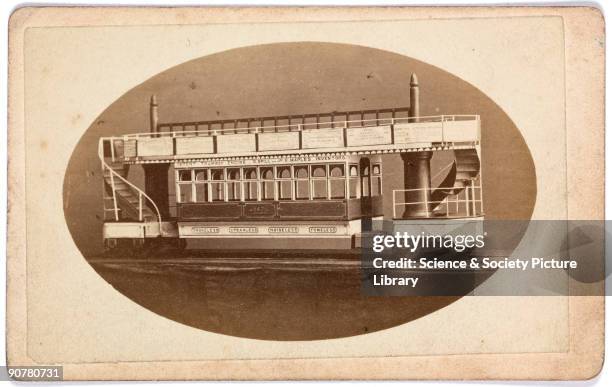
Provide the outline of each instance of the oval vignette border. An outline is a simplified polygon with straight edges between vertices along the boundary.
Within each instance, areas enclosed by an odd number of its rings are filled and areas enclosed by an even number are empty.
[[[102,254],[102,180],[97,151],[99,137],[149,131],[149,97],[156,93],[161,122],[190,121],[376,109],[409,106],[409,81],[412,73],[418,74],[421,92],[421,115],[460,114],[480,114],[482,126],[483,199],[487,220],[526,220],[531,218],[537,193],[535,167],[529,150],[519,130],[498,105],[472,85],[439,68],[396,53],[360,46],[330,43],[278,43],[232,49],[185,62],[162,72],[128,91],[100,114],[83,135],[72,153],[64,179],[64,213],[72,237],[85,258],[103,278],[124,295],[157,314],[200,329],[241,337],[272,340],[312,340],[345,337],[377,331],[406,323],[436,311],[455,301],[459,297],[363,297],[353,292],[361,286],[358,275],[347,273],[331,279],[330,274],[303,276],[297,285],[283,275],[276,275],[272,289],[289,291],[297,305],[289,307],[263,283],[270,283],[270,273],[265,271],[246,279],[224,279],[230,292],[221,291],[214,279],[204,284],[188,270],[183,270],[177,278],[161,279],[159,272],[147,272],[134,263],[121,272],[96,264]],[[403,171],[393,168],[400,159],[399,155],[385,155],[383,159],[383,195],[389,197],[392,189],[403,183]],[[342,294],[320,284],[334,280],[349,287]],[[135,173],[133,180],[142,186],[142,177]],[[387,199],[385,217],[393,211]]]

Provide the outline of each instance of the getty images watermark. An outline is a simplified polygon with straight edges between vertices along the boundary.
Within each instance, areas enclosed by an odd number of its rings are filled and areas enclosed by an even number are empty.
[[[0,380],[5,381],[63,381],[63,366],[2,366],[0,369]]]

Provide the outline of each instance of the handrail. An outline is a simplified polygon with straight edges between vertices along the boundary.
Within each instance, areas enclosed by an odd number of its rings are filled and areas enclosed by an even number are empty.
[[[103,138],[99,139],[98,152],[99,158],[102,164],[102,169],[106,168],[110,171],[111,175],[111,179],[114,185],[114,180],[113,180],[115,176],[128,185],[132,189],[138,192],[139,196],[139,220],[143,221],[142,220],[142,202],[141,197],[143,196],[153,205],[157,218],[160,229],[160,234],[162,229],[162,223],[161,214],[157,206],[153,200],[143,191],[135,185],[115,171],[104,159],[104,154],[103,145],[104,141],[108,141],[108,138]],[[118,209],[115,191],[115,187],[110,187],[113,191],[113,202],[115,212],[116,220],[118,216],[117,213]],[[112,150],[114,146],[111,139],[110,145]]]
[[[417,123],[438,122],[442,123],[452,121],[480,120],[480,115],[467,115],[441,115],[410,117],[380,118],[349,120],[340,120],[324,122],[301,123],[281,125],[276,125],[245,127],[239,127],[199,130],[183,130],[175,131],[171,129],[175,127],[198,126],[208,125],[196,123],[159,124],[159,127],[169,128],[171,131],[157,132],[144,132],[122,135],[114,138],[133,139],[137,139],[141,137],[149,138],[162,137],[181,137],[191,135],[214,136],[218,135],[231,134],[274,133],[280,130],[285,132],[324,129],[349,129],[361,127],[384,125],[392,125],[406,123]],[[361,123],[361,126],[349,126],[354,123]],[[375,123],[375,125],[365,125],[365,123]]]
[[[410,113],[410,107],[399,107],[395,108],[373,109],[365,110],[345,111],[323,112],[291,115],[277,116],[249,117],[234,118],[219,120],[198,121],[176,122],[159,123],[157,127],[182,126],[195,126],[222,125],[232,123],[244,123],[269,121],[300,120],[310,119],[314,118],[318,120],[321,118],[360,115],[364,116],[367,115],[376,114],[377,118],[381,114],[387,114],[391,113],[393,118],[397,114],[406,113]]]
[[[394,189],[392,190],[394,194],[397,192],[407,192],[424,191],[428,189],[426,188],[416,188],[414,189]],[[443,186],[441,187],[429,188],[429,192],[433,192],[439,189],[456,189],[459,187],[451,186]],[[483,188],[479,185],[480,186],[475,186],[476,189],[480,189]]]
[[[425,200],[409,202],[404,202],[396,201],[397,197],[397,193],[418,192],[424,192],[428,190],[432,192],[436,190],[443,189],[453,190],[458,188],[453,186],[432,188],[398,189],[392,189],[393,214],[393,218],[397,219],[397,207],[402,206],[407,207],[417,205],[425,205],[427,209],[431,204],[435,204],[437,208],[445,204],[446,214],[447,217],[451,213],[449,205],[452,203],[456,205],[455,213],[459,213],[459,204],[465,204],[465,212],[467,216],[475,216],[483,214],[482,184],[475,185],[472,179],[471,185],[467,186],[460,192],[448,195],[441,200]],[[478,203],[479,211],[476,211],[476,204]],[[464,195],[464,198],[460,199],[461,195]],[[469,204],[471,208],[467,208]]]

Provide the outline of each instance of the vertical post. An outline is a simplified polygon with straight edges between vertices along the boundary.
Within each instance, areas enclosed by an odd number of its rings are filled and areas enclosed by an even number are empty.
[[[246,185],[250,183],[246,182],[245,183],[246,178],[244,174],[244,168],[239,168],[239,172],[240,174],[239,178],[240,194],[240,201],[243,202],[245,201],[245,197]],[[249,194],[250,192],[250,186],[249,188]]]
[[[471,193],[472,201],[472,215],[475,216],[476,216],[476,198],[475,193],[474,180],[471,180],[471,187],[472,195]]]
[[[181,193],[179,181],[179,171],[175,169],[174,173],[175,189],[175,193],[176,201],[177,203],[181,203]]]
[[[299,149],[303,149],[303,129],[301,125],[302,124],[297,124],[298,129],[299,145]]]
[[[115,161],[115,153],[114,140],[115,139],[111,138],[107,141],[109,141],[111,155],[111,159],[114,164]]]
[[[330,170],[330,166],[329,164],[325,164],[326,172],[326,181],[327,199],[330,200],[331,200],[331,189]]]
[[[350,177],[349,175],[350,171],[350,167],[348,162],[346,159],[344,165],[345,186],[345,199],[347,203],[350,198],[350,185],[349,181]],[[348,209],[348,204],[347,207]]]
[[[482,185],[481,181],[479,181],[478,190],[479,194],[480,212],[481,216],[483,213],[483,198]]]
[[[119,220],[118,209],[116,194],[116,192],[114,180],[114,173],[112,169],[108,167],[109,171],[111,180],[111,186],[113,197],[114,212],[115,216],[115,220],[117,221]]]
[[[143,213],[142,200],[142,193],[139,192],[138,199],[139,197],[139,221],[141,221],[143,220],[142,211]]]
[[[262,200],[262,183],[263,179],[261,177],[260,165],[256,167],[257,178],[256,182],[257,190],[257,200],[260,201]]]
[[[213,194],[212,185],[212,176],[211,169],[207,167],[206,171],[207,185],[206,183],[207,191],[207,202],[212,202],[212,192]]]
[[[419,102],[420,97],[418,79],[415,73],[412,73],[410,81],[410,116],[412,117],[411,122],[419,122],[418,118],[420,115],[420,100]]]
[[[308,170],[308,187],[309,193],[308,191],[309,199],[309,200],[313,200],[313,189],[312,170],[312,164],[307,164]]]
[[[150,132],[152,133],[152,137],[153,137],[157,136],[158,130],[158,106],[155,93],[153,94],[150,99]]]
[[[290,168],[290,173],[291,179],[290,177],[291,193],[291,198],[292,200],[296,200],[296,194],[295,185],[296,181],[294,171],[294,165],[291,165]]]
[[[224,194],[223,200],[224,202],[228,202],[229,200],[229,187],[228,180],[227,167],[224,167],[223,170],[223,180],[222,184],[223,190],[223,196]]]

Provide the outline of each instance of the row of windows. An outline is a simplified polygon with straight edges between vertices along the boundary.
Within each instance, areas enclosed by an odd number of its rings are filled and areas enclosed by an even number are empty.
[[[219,168],[184,170],[179,170],[178,180],[182,182],[193,181],[206,181],[210,180],[214,181],[229,180],[261,180],[290,179],[293,177],[297,179],[314,178],[335,177],[345,177],[345,164],[330,164],[328,165],[260,167],[228,168]],[[349,176],[354,177],[359,176],[357,164],[349,164]],[[380,175],[380,164],[374,164],[372,174],[375,175]],[[362,175],[369,175],[369,167],[362,168]],[[293,175],[291,171],[293,168]]]
[[[369,165],[361,168],[356,164],[322,164],[316,165],[241,167],[186,169],[177,170],[177,197],[179,202],[244,201],[271,200],[297,200],[357,198],[363,196],[380,195],[382,187],[381,164],[373,164],[371,174]],[[344,173],[348,169],[349,174]]]

